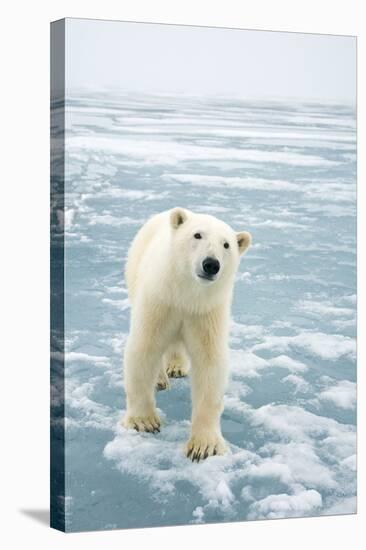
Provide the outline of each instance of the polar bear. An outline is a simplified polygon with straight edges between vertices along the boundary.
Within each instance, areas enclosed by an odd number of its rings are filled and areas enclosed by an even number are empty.
[[[192,413],[190,438],[184,449],[187,457],[198,461],[212,455],[225,453],[226,445],[221,432],[220,419],[223,408],[223,397],[227,378],[229,317],[235,276],[241,255],[247,250],[251,242],[251,234],[245,231],[237,233],[227,224],[211,215],[194,213],[184,208],[177,207],[154,216],[145,223],[134,238],[128,254],[125,274],[131,306],[130,332],[126,344],[124,358],[124,378],[127,403],[126,413],[122,421],[123,427],[150,432],[160,431],[160,422],[155,403],[155,389],[168,387],[168,376],[186,376],[190,364],[192,391]]]

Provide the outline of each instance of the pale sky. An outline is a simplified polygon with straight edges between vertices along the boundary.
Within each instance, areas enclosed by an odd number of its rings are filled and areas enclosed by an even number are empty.
[[[259,31],[186,26],[75,19],[66,19],[66,82],[68,90],[84,88],[97,90],[104,89],[113,89],[122,91],[203,94],[260,98],[293,98],[348,101],[355,102],[356,92],[356,37]]]

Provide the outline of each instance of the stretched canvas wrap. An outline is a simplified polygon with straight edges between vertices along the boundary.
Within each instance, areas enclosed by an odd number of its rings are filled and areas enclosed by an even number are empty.
[[[356,37],[124,22],[66,19],[51,24],[51,526],[68,532],[356,513]]]

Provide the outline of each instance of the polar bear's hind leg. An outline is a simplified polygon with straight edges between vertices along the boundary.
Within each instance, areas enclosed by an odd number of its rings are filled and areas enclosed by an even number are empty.
[[[170,388],[169,378],[168,378],[166,370],[164,366],[162,366],[159,372],[158,379],[156,386],[157,391],[161,391]]]
[[[171,345],[164,355],[164,365],[165,371],[168,377],[173,378],[187,377],[189,370],[189,361],[186,350],[184,346],[183,342],[177,342]]]

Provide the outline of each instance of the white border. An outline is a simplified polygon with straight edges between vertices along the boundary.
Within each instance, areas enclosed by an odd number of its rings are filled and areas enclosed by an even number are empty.
[[[30,2],[13,0],[1,8],[1,121],[2,146],[1,199],[1,265],[0,276],[2,332],[1,363],[2,453],[1,514],[2,534],[6,547],[63,548],[99,548],[104,543],[110,549],[137,546],[164,549],[171,545],[176,549],[206,547],[212,549],[230,545],[241,548],[317,549],[324,547],[334,550],[349,547],[353,550],[363,548],[366,515],[365,474],[365,376],[363,370],[365,351],[361,327],[365,327],[364,291],[359,284],[359,354],[358,358],[359,390],[359,515],[136,530],[84,533],[65,535],[50,529],[20,511],[28,509],[46,509],[48,505],[49,423],[48,375],[49,279],[48,271],[49,115],[49,22],[65,16],[234,27],[256,29],[358,35],[358,121],[358,182],[359,244],[365,234],[365,161],[361,154],[365,151],[365,97],[365,51],[366,29],[363,23],[362,1],[352,0],[341,3],[329,0],[258,0],[254,2],[229,0],[126,0],[119,2],[112,0],[59,0]],[[359,245],[358,282],[366,280],[364,246]]]

